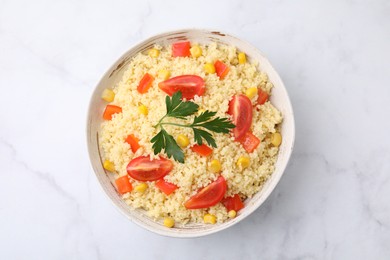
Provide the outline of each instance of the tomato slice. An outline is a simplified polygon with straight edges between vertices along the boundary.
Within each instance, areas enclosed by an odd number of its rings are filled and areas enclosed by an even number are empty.
[[[238,140],[243,146],[245,150],[249,153],[252,153],[257,147],[260,143],[260,139],[259,139],[249,131],[248,131],[243,138]]]
[[[133,188],[131,182],[130,184],[129,176],[127,175],[120,177],[119,178],[115,180],[115,182],[117,186],[118,192],[123,195],[124,194],[128,192],[131,192]]]
[[[172,56],[175,57],[188,57],[191,55],[190,52],[190,48],[191,46],[189,41],[183,41],[185,42],[181,42],[173,43],[172,46]]]
[[[216,181],[213,182],[199,191],[198,193],[193,196],[187,201],[183,205],[188,209],[196,209],[207,208],[215,205],[222,200],[225,194],[227,189],[227,185],[225,180],[223,176],[219,176]]]
[[[148,73],[146,73],[141,80],[137,88],[138,92],[142,94],[146,93],[150,87],[151,87],[154,80],[154,77]]]
[[[121,113],[122,112],[122,108],[118,106],[112,105],[107,105],[103,114],[103,119],[107,120],[111,120],[113,115],[113,114],[117,113]]]
[[[228,74],[229,70],[230,70],[228,66],[222,62],[218,60],[214,63],[215,71],[216,69],[216,74],[218,75],[221,80]]]
[[[140,147],[139,143],[139,139],[132,134],[128,135],[125,141],[129,144],[133,153],[135,153]]]
[[[205,91],[205,84],[204,79],[196,75],[183,75],[181,76],[177,76],[161,82],[158,84],[159,88],[170,96],[172,96],[175,92],[179,91],[182,93],[182,97],[188,99],[193,99],[195,95],[202,96]]]
[[[155,186],[161,190],[161,191],[167,195],[169,195],[175,191],[178,187],[177,185],[167,182],[163,179],[159,179],[155,184]]]
[[[206,156],[206,157],[210,155],[211,155],[211,154],[213,150],[211,148],[204,144],[200,145],[195,144],[195,145],[191,147],[191,150],[197,153],[202,156]]]
[[[233,195],[235,196],[225,198],[221,201],[224,206],[226,207],[227,211],[234,210],[237,212],[243,208],[244,208],[244,205],[242,201],[241,200],[240,196],[237,194]]]
[[[269,96],[268,93],[259,88],[258,89],[258,96],[257,103],[260,105],[264,104],[267,100],[268,101]]]
[[[228,114],[232,115],[233,119],[233,123],[236,127],[233,129],[233,133],[236,140],[241,139],[249,129],[251,127],[253,114],[252,108],[252,104],[250,100],[247,96],[243,95],[235,95],[231,101],[230,100]]]
[[[130,176],[131,177],[136,180],[143,181],[154,181],[162,178],[170,172],[173,168],[173,164],[170,160],[163,158],[156,159],[150,160],[150,156],[140,156],[130,161],[130,162],[127,166],[127,171]]]

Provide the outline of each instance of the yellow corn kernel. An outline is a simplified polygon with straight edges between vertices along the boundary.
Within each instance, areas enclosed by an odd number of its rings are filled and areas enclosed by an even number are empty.
[[[139,106],[138,109],[139,113],[145,115],[145,116],[148,115],[148,108],[144,105],[143,104]]]
[[[220,172],[222,167],[220,161],[215,159],[213,159],[210,163],[209,170],[214,173],[216,173]]]
[[[250,158],[248,157],[241,156],[237,161],[237,165],[244,169],[248,167],[250,164]]]
[[[160,50],[153,48],[148,51],[148,55],[153,58],[157,58],[159,56],[160,52]]]
[[[180,134],[177,136],[177,140],[176,140],[179,145],[179,146],[183,148],[188,146],[190,142],[187,136],[182,134]]]
[[[169,227],[167,228],[172,228],[174,226],[175,222],[172,218],[168,217],[166,217],[163,222],[164,226]]]
[[[134,190],[140,193],[144,193],[148,187],[149,186],[145,183],[141,183],[135,187]]]
[[[163,79],[165,80],[169,79],[171,74],[170,71],[166,70],[160,70],[158,73],[158,77]]]
[[[251,99],[256,96],[256,95],[258,92],[258,91],[257,87],[250,87],[252,88],[248,88],[245,93],[248,98]]]
[[[271,136],[271,143],[272,145],[277,147],[280,146],[280,145],[282,141],[282,137],[280,133],[276,132],[275,134],[274,132]]]
[[[216,222],[216,216],[211,214],[205,214],[203,220],[204,218],[204,223],[209,224],[215,224]]]
[[[206,73],[211,74],[215,73],[216,69],[215,71],[215,67],[214,64],[210,63],[206,63],[204,66],[204,69]]]
[[[242,52],[238,53],[238,60],[239,64],[243,64],[246,63],[246,54]]]
[[[112,102],[113,101],[115,97],[115,93],[110,89],[105,89],[102,93],[102,94],[101,98],[106,101],[108,102]]]
[[[103,164],[104,169],[109,170],[107,171],[114,172],[115,170],[115,168],[114,163],[108,160],[105,160]]]
[[[234,210],[230,210],[228,213],[228,217],[231,218],[235,218],[237,214],[238,213]]]
[[[195,45],[191,47],[190,51],[193,58],[197,58],[201,56],[202,54],[202,49],[197,45]]]

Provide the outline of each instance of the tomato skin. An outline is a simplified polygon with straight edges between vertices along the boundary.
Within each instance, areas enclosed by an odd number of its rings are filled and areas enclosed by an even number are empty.
[[[146,73],[141,80],[137,88],[138,92],[142,94],[146,93],[151,86],[152,86],[154,79],[154,77],[148,73]]]
[[[155,186],[161,190],[161,191],[167,195],[169,195],[175,191],[178,187],[177,185],[167,182],[163,179],[159,179],[155,184]]]
[[[111,120],[113,115],[113,114],[120,113],[122,112],[122,108],[118,106],[112,105],[107,105],[103,114],[103,119],[107,120]]]
[[[173,43],[172,46],[172,56],[175,57],[188,57],[191,55],[190,50],[190,48],[191,46],[189,41],[183,41],[185,42],[181,42]]]
[[[227,211],[234,210],[237,212],[243,208],[244,208],[244,205],[242,201],[241,200],[240,196],[237,194],[233,195],[235,196],[225,198],[220,202],[226,207]]]
[[[182,75],[180,76],[174,77],[167,80],[163,81],[158,84],[159,88],[170,96],[172,96],[175,92],[179,91],[182,93],[182,97],[188,99],[193,99],[195,95],[202,96],[205,91],[205,84],[204,79],[196,75]]]
[[[259,88],[258,89],[258,95],[257,104],[262,105],[267,101],[268,101],[269,96],[268,93]]]
[[[169,160],[161,157],[157,159],[150,160],[150,156],[141,156],[131,160],[127,166],[127,171],[130,176],[131,177],[136,180],[145,182],[146,181],[154,181],[162,178],[170,172],[173,168],[173,163]]]
[[[139,143],[139,139],[132,134],[130,134],[130,136],[129,134],[125,140],[130,146],[133,153],[135,153],[140,147]]]
[[[236,141],[238,141],[241,143],[244,148],[248,153],[252,153],[258,146],[260,143],[260,139],[259,139],[249,131],[240,139]]]
[[[131,192],[133,188],[132,185],[129,180],[129,176],[127,175],[120,177],[119,178],[115,180],[115,182],[117,186],[118,192],[122,195],[128,192]]]
[[[191,147],[191,150],[194,152],[198,153],[199,155],[207,157],[208,156],[212,154],[213,150],[213,149],[204,144],[200,145],[195,144],[195,145]]]
[[[198,193],[193,196],[187,201],[183,205],[188,209],[195,209],[208,208],[215,205],[220,202],[223,198],[225,194],[227,189],[227,185],[225,180],[223,176],[219,176],[216,181],[213,182],[207,186],[201,189]]]
[[[222,62],[218,60],[214,63],[215,70],[216,68],[216,73],[219,77],[221,80],[225,78],[225,77],[228,73],[230,69],[227,65]]]
[[[252,123],[253,112],[253,108],[250,100],[247,96],[240,94],[242,95],[237,95],[233,96],[233,98],[229,103],[229,107],[228,114],[232,115],[233,119],[233,123],[236,127],[233,130],[233,134],[236,140],[241,139],[250,128]]]

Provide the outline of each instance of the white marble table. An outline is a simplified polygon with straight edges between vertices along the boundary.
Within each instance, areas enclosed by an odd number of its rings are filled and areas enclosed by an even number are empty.
[[[1,91],[0,114],[0,259],[185,259],[282,259],[390,259],[390,4],[387,0],[303,1],[177,1],[74,1],[14,1],[0,0],[0,83]],[[87,156],[85,140],[85,123],[88,100],[95,85],[107,68],[126,50],[135,43],[159,32],[186,27],[214,28],[231,33],[251,42],[266,54],[280,73],[289,91],[295,112],[297,129],[296,144],[291,163],[280,183],[265,204],[246,220],[223,232],[199,239],[177,239],[162,237],[141,229],[117,212],[102,191],[94,176]]]

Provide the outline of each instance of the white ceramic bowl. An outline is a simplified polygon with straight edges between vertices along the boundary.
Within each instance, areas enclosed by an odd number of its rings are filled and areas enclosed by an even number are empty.
[[[267,58],[254,47],[248,43],[237,38],[220,32],[214,31],[189,29],[169,32],[157,35],[146,40],[134,46],[115,62],[105,74],[98,84],[91,98],[87,122],[87,143],[91,162],[97,178],[104,191],[119,210],[132,221],[148,230],[162,235],[176,237],[198,237],[217,232],[227,228],[241,221],[257,209],[265,200],[270,194],[279,181],[288,163],[293,147],[295,135],[294,117],[292,108],[288,94],[283,83],[278,74],[271,65]],[[121,78],[126,66],[137,53],[144,51],[150,48],[155,44],[166,45],[183,40],[187,40],[204,44],[212,42],[236,46],[241,51],[245,52],[250,60],[255,60],[259,61],[259,69],[267,73],[274,86],[270,100],[281,112],[284,118],[281,128],[281,132],[283,139],[280,149],[274,172],[268,181],[266,182],[261,191],[251,198],[245,201],[245,208],[238,213],[237,217],[221,224],[210,225],[191,223],[184,225],[178,225],[170,229],[155,221],[147,216],[145,210],[134,209],[126,204],[121,198],[113,184],[114,178],[113,173],[108,173],[103,169],[98,137],[102,120],[102,114],[106,103],[102,101],[100,97],[102,92],[105,88],[114,86]]]

